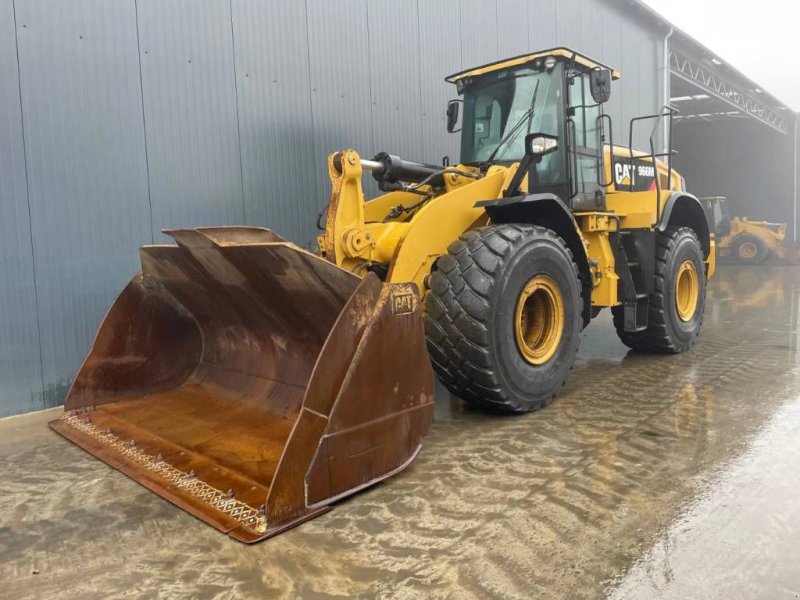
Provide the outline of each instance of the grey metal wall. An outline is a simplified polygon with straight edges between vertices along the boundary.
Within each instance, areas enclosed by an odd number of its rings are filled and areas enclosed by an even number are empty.
[[[567,44],[616,66],[624,73],[611,104],[618,137],[625,134],[621,118],[654,111],[661,102],[660,76],[662,33],[630,15],[625,3],[599,0],[233,0],[0,0],[0,416],[60,404],[106,308],[137,268],[137,246],[166,240],[161,228],[222,224],[265,225],[302,244],[312,240],[314,220],[328,193],[325,158],[334,148],[355,147],[367,156],[381,150],[436,163],[445,154],[457,157],[457,140],[444,131],[444,107],[453,92],[441,79],[456,70],[536,49]]]

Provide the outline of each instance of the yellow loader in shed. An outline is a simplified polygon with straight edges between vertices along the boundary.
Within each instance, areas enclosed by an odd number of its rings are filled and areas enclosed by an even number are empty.
[[[791,264],[800,264],[800,245],[796,242],[791,242],[786,239],[787,223],[776,223],[751,219],[739,216],[730,216],[725,195],[699,198],[704,207],[715,238],[717,252],[720,259],[724,261],[747,265],[758,265],[773,257]]]
[[[611,120],[602,110],[618,72],[572,50],[559,47],[477,67],[448,77],[460,97],[447,106],[448,131],[462,131],[459,164],[426,165],[383,153],[366,160],[354,150],[335,151],[327,160],[332,189],[317,254],[309,253],[265,229],[236,227],[168,231],[178,244],[142,247],[142,267],[108,312],[67,397],[64,416],[51,424],[58,432],[163,497],[237,539],[252,543],[327,511],[333,502],[405,469],[416,456],[433,414],[433,370],[452,393],[478,408],[521,414],[547,405],[561,389],[574,362],[582,329],[604,308],[611,309],[620,339],[634,349],[665,353],[683,352],[695,343],[702,323],[707,279],[714,273],[714,244],[703,208],[670,165],[669,152],[656,153],[655,137],[671,119],[672,109],[633,120],[631,126],[652,126],[649,152],[614,143]],[[368,172],[384,194],[367,202],[361,184]]]

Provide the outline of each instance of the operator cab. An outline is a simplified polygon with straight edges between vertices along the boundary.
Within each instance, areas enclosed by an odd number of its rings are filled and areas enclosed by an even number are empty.
[[[724,236],[730,234],[731,224],[731,220],[725,196],[712,196],[708,197],[702,197],[698,198],[703,206],[707,219],[712,231],[718,236]]]
[[[450,102],[447,113],[449,132],[461,131],[461,164],[487,167],[492,164],[508,165],[520,161],[520,180],[528,173],[531,191],[554,194],[565,201],[573,210],[602,210],[604,194],[603,147],[605,139],[603,105],[610,97],[610,80],[619,78],[619,72],[566,48],[558,48],[501,61],[452,75],[445,80],[455,84],[461,98]],[[462,128],[457,130],[459,105],[463,105]],[[538,154],[532,159],[524,160],[532,152]]]

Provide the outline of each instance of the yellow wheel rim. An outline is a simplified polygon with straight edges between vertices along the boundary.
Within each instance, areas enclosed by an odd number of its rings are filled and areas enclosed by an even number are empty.
[[[743,242],[739,247],[739,254],[741,258],[750,259],[755,257],[758,253],[758,249],[755,243],[751,242]]]
[[[520,294],[517,302],[515,320],[515,339],[520,352],[526,361],[533,365],[542,365],[552,358],[557,349],[563,333],[565,318],[564,302],[560,291],[554,280],[545,275],[538,275],[529,280]]]
[[[677,312],[680,319],[685,322],[691,320],[695,313],[697,308],[699,297],[699,279],[697,270],[695,264],[690,260],[685,260],[680,266],[677,273],[675,285],[675,300]]]

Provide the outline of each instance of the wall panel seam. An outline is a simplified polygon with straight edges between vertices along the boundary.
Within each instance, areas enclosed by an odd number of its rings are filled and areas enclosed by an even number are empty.
[[[148,203],[150,218],[151,243],[154,243],[155,237],[152,202],[151,191],[151,183],[149,159],[145,108],[144,101],[143,79],[141,51],[138,6],[138,0],[134,0],[134,7],[136,26],[137,54],[139,71],[139,88],[142,117],[143,138],[144,146],[147,187]]]
[[[375,140],[374,104],[373,99],[372,74],[372,62],[371,57],[368,60],[368,67],[367,71],[369,94],[370,118],[370,128],[371,152],[377,152]],[[363,0],[364,1],[367,43],[367,52],[371,54],[371,44],[369,18],[369,0]]]
[[[12,0],[12,11],[14,22],[15,48],[16,53],[18,88],[20,111],[20,122],[22,141],[23,158],[26,186],[26,201],[29,220],[28,224],[31,256],[32,261],[31,265],[34,297],[34,306],[35,310],[39,360],[40,394],[41,408],[45,408],[43,356],[40,315],[36,267],[36,259],[33,235],[32,214],[30,198],[30,183],[24,113],[22,89],[22,75],[19,52],[19,42],[16,9],[16,0]]]
[[[419,5],[419,0],[416,0],[416,13],[417,35],[417,51],[418,64],[417,73],[418,81],[419,117],[419,143],[418,148],[422,156],[425,156],[424,133],[424,117],[423,94],[422,67],[421,44],[420,10]]]
[[[314,112],[313,87],[312,76],[311,53],[310,36],[308,0],[305,0],[304,5],[305,9],[304,20],[305,18],[306,50],[308,81],[309,109],[309,116],[311,124],[311,145],[313,157],[311,162],[314,163],[316,160],[317,136]],[[312,164],[312,168],[322,170],[323,165]],[[321,216],[321,212],[318,216],[316,223],[318,225]],[[323,169],[327,174],[327,160]],[[324,197],[324,189],[322,194]],[[327,209],[323,208],[323,211]]]
[[[238,91],[238,78],[236,64],[236,49],[233,16],[233,9],[232,4],[233,0],[229,0],[229,12],[231,35],[232,61],[235,105],[237,132],[237,140],[239,156],[240,183],[241,187],[242,213],[242,224],[247,225],[247,209],[245,197],[244,171],[242,149],[240,119],[240,107]]]

